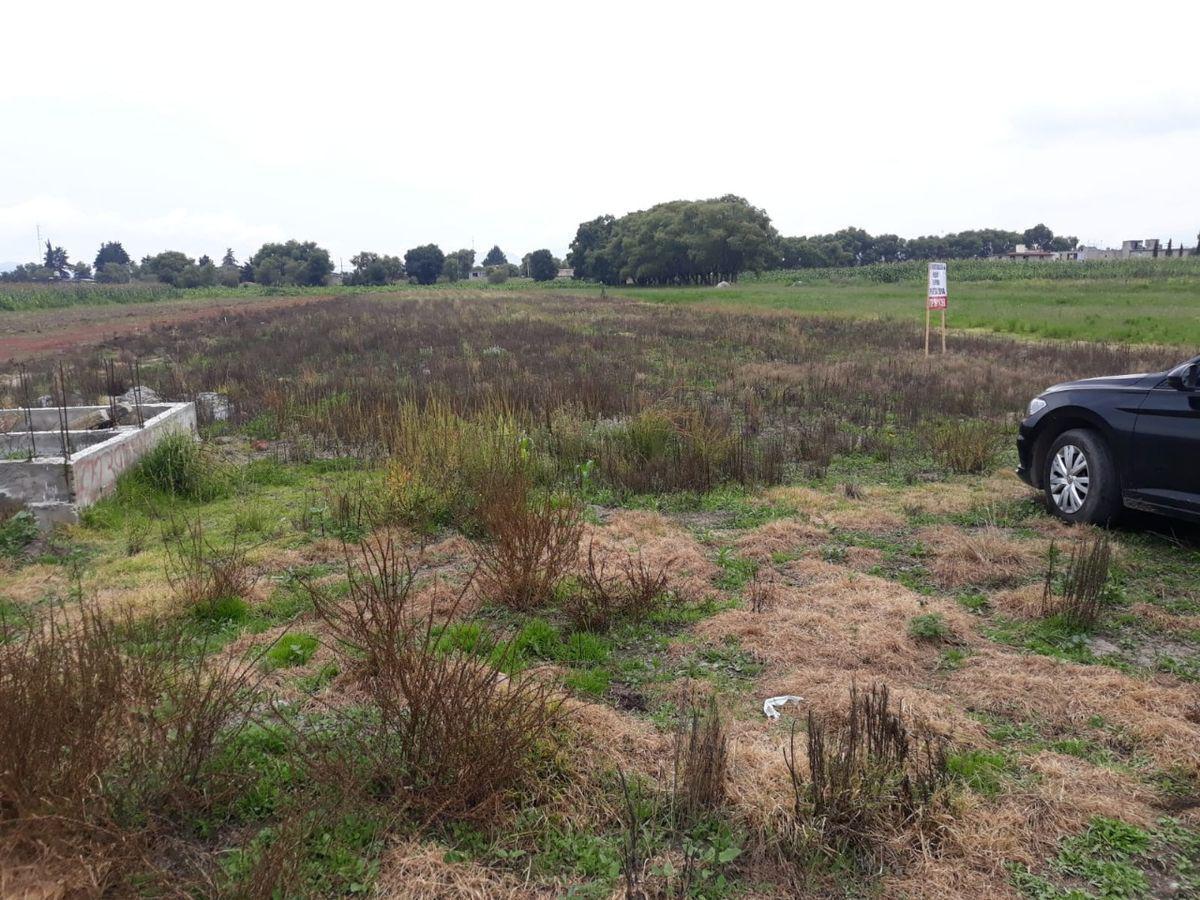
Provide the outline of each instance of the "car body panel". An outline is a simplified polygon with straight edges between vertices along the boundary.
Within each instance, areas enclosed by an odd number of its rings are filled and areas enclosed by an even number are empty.
[[[1106,440],[1122,482],[1122,499],[1126,506],[1192,519],[1200,519],[1200,390],[1184,389],[1171,385],[1165,372],[1084,379],[1052,386],[1039,396],[1047,405],[1021,422],[1017,442],[1019,459],[1018,476],[1039,490],[1043,485],[1040,456],[1047,441],[1070,428],[1086,427],[1098,431]],[[1200,362],[1200,356],[1189,362]]]

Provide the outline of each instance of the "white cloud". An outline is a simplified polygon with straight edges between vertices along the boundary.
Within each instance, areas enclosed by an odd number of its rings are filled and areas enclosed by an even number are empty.
[[[1124,3],[1043,4],[1034,11],[940,2],[842,4],[614,1],[603,6],[544,2],[435,4],[181,3],[63,0],[55,41],[11,40],[0,58],[0,116],[8,131],[0,146],[0,206],[3,210],[0,257],[27,256],[33,239],[29,204],[47,204],[73,255],[86,256],[97,239],[122,239],[144,253],[174,244],[191,253],[218,252],[230,243],[243,255],[265,238],[314,238],[345,258],[362,248],[398,252],[429,239],[449,247],[498,243],[512,256],[543,245],[563,253],[579,221],[675,198],[740,193],[769,211],[785,234],[824,231],[851,224],[908,235],[984,226],[1022,228],[1043,219],[1057,230],[1115,242],[1133,233],[1192,239],[1200,187],[1193,63],[1200,7],[1169,0],[1148,13]],[[4,11],[7,32],[31,36],[44,28],[41,9],[26,3]]]

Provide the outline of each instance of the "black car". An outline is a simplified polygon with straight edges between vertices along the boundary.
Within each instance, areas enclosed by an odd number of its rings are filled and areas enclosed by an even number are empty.
[[[1198,357],[1168,372],[1085,379],[1053,386],[1032,401],[1018,435],[1019,476],[1030,485],[1044,491],[1051,511],[1066,521],[1107,524],[1125,507],[1200,521],[1200,361]]]

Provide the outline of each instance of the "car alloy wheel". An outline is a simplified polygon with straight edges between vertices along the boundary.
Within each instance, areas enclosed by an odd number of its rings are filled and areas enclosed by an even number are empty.
[[[1059,448],[1053,459],[1050,471],[1050,491],[1053,501],[1060,511],[1069,515],[1077,513],[1086,502],[1090,485],[1090,472],[1087,458],[1081,449],[1073,444],[1067,444]]]

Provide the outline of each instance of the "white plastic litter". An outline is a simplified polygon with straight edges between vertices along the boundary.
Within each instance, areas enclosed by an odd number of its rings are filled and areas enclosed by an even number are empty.
[[[763,712],[766,717],[772,720],[776,720],[780,718],[779,708],[785,705],[789,702],[799,703],[803,701],[803,697],[795,695],[780,695],[782,696],[771,697],[766,699],[763,704]]]

